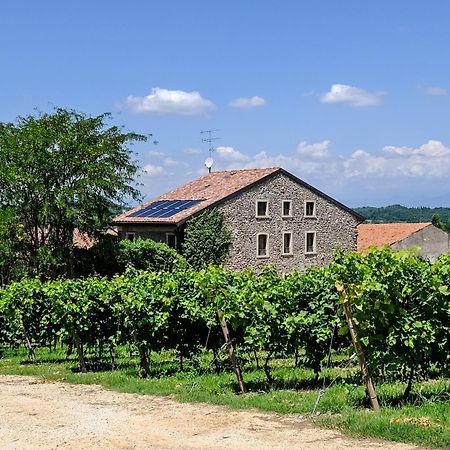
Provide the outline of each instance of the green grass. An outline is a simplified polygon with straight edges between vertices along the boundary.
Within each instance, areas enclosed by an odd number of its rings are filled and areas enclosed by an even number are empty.
[[[51,352],[42,349],[37,351],[37,364],[25,363],[25,352],[6,353],[0,361],[0,374],[32,375],[52,380],[83,384],[98,384],[110,389],[122,392],[169,396],[183,402],[204,402],[224,405],[234,408],[250,408],[279,413],[293,413],[310,414],[314,407],[323,379],[319,381],[320,387],[315,383],[312,371],[300,368],[286,367],[286,360],[273,361],[273,374],[276,380],[271,386],[267,383],[264,373],[248,363],[244,365],[244,377],[250,392],[242,396],[237,394],[237,385],[233,373],[222,371],[216,374],[207,369],[210,362],[207,354],[198,360],[195,370],[192,366],[180,372],[176,361],[170,354],[156,355],[152,361],[153,372],[150,378],[142,379],[137,376],[137,361],[129,358],[119,359],[116,371],[106,370],[100,365],[92,366],[92,371],[83,374],[77,371],[75,359],[66,360],[64,351]],[[356,366],[346,369],[332,368],[322,371],[327,384],[334,380],[334,384],[322,396],[317,410],[320,414],[310,416],[319,425],[337,428],[353,435],[413,443],[432,448],[450,448],[450,380],[434,380],[416,383],[412,397],[408,403],[402,403],[402,396],[405,386],[402,382],[376,385],[383,407],[380,412],[374,412],[367,408],[364,392]]]

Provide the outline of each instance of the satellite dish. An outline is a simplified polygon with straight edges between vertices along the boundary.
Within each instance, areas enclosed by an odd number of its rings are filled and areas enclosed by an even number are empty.
[[[207,167],[209,171],[213,165],[213,159],[210,157],[208,157],[205,161],[204,163],[206,167]]]

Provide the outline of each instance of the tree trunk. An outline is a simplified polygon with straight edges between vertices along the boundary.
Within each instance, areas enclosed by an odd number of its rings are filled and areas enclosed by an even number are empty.
[[[410,369],[410,373],[408,378],[408,382],[405,390],[403,395],[403,399],[406,400],[407,400],[411,393],[412,389],[413,382],[415,373],[416,366],[417,365],[413,364]]]
[[[378,410],[380,408],[376,392],[367,366],[363,349],[358,337],[355,326],[354,325],[352,312],[347,298],[343,297],[343,306],[347,321],[351,337],[356,354],[357,354],[363,381],[366,387],[366,391],[373,409]],[[339,294],[342,298],[344,295],[344,290],[343,286],[336,286]]]
[[[255,361],[256,363],[256,367],[259,371],[260,368],[260,365],[258,356],[256,350],[253,351]]]
[[[264,371],[266,375],[266,377],[269,383],[273,383],[274,379],[272,376],[270,367],[269,366],[269,362],[272,355],[272,352],[268,352],[264,362]]]
[[[80,340],[80,339],[77,338],[76,342],[77,350],[79,365],[81,372],[86,373],[87,371],[85,359],[84,355],[84,351],[83,346]]]
[[[232,342],[227,324],[223,317],[223,312],[217,309],[217,313],[227,347],[230,359],[235,373],[238,381],[239,388],[241,393],[245,393],[246,389],[238,359],[235,354],[235,350]]]
[[[68,344],[68,345],[66,353],[66,359],[67,359],[72,355],[73,351],[73,341],[71,340]]]
[[[115,349],[113,344],[111,343],[110,342],[109,349],[109,353],[111,364],[111,369],[114,370],[115,370]]]
[[[140,375],[143,379],[144,378],[148,377],[150,373],[149,362],[149,357],[147,353],[147,351],[144,345],[142,344],[138,344],[138,348],[140,359]]]
[[[25,345],[28,351],[28,359],[35,361],[36,359],[35,351],[29,338],[28,335],[27,331],[24,328],[24,337]]]

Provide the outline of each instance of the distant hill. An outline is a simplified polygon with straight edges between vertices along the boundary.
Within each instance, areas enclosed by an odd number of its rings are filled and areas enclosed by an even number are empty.
[[[410,208],[399,205],[392,205],[384,207],[368,207],[352,208],[357,212],[367,219],[367,221],[374,223],[410,222],[431,222],[434,215],[438,215],[441,221],[446,224],[450,222],[450,208],[441,207],[435,208],[422,207]]]

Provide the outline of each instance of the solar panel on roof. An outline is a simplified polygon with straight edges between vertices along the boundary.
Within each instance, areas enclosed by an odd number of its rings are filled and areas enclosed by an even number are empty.
[[[167,218],[173,216],[178,213],[185,210],[190,208],[201,202],[203,200],[160,200],[155,202],[154,202],[149,205],[130,214],[129,217],[156,218]]]

